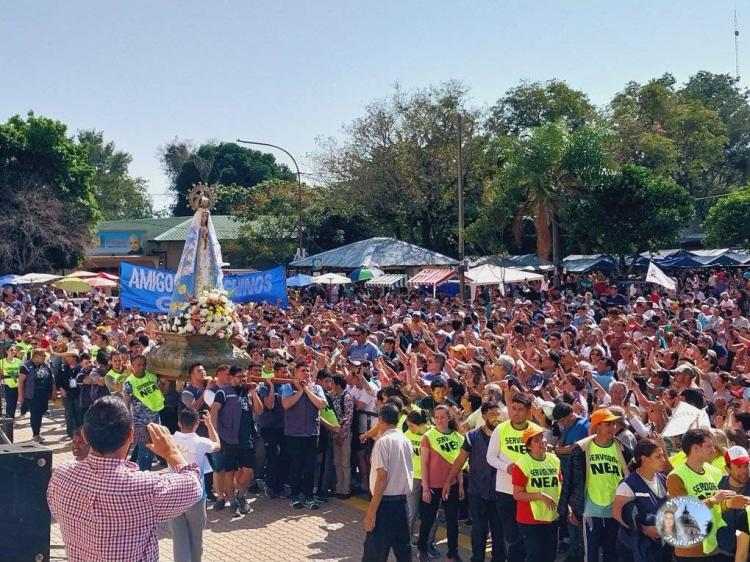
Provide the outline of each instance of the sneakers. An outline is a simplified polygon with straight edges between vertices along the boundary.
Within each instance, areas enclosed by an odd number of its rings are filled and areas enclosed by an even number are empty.
[[[316,500],[311,498],[305,501],[304,504],[305,507],[310,510],[318,510],[320,506],[320,505]]]
[[[427,551],[430,558],[432,558],[436,559],[441,557],[442,556],[435,543],[431,543],[428,547],[428,551]]]
[[[429,562],[430,558],[427,552],[419,550],[417,550],[417,561],[420,562]]]
[[[266,485],[263,490],[264,496],[267,499],[273,499],[277,497],[277,495],[270,487]]]
[[[318,503],[328,503],[328,497],[325,495],[320,495],[316,494],[313,496],[313,500]]]
[[[213,511],[219,511],[224,509],[226,504],[226,500],[219,498],[214,503],[212,507]]]
[[[305,506],[304,497],[300,495],[299,495],[298,496],[290,498],[289,504],[292,508],[296,509],[300,509]]]
[[[40,436],[42,435],[36,435],[32,437],[32,440],[40,444],[44,442],[45,441],[43,437]]]
[[[246,514],[250,513],[251,509],[248,502],[247,497],[243,495],[237,494],[235,500],[238,506],[239,512],[242,514]]]
[[[240,514],[240,507],[237,501],[236,497],[231,500],[229,509],[232,516],[233,517],[238,517]]]
[[[463,562],[463,561],[459,554],[457,553],[452,556],[453,557],[450,556],[446,559],[453,562]]]

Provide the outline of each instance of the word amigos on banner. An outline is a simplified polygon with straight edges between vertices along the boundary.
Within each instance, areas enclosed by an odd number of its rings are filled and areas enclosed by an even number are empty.
[[[137,308],[140,312],[155,313],[164,313],[168,312],[174,285],[175,272],[145,267],[122,262],[120,266],[120,295],[122,309]],[[225,275],[224,280],[224,287],[233,302],[237,303],[258,302],[265,302],[284,308],[288,306],[285,269],[282,265],[269,270],[239,275]]]

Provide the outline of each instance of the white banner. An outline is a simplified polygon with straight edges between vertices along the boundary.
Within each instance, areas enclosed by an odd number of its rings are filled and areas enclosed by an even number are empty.
[[[675,280],[666,275],[665,273],[652,262],[650,262],[646,277],[646,282],[657,284],[671,291],[675,291],[677,286]]]
[[[667,423],[661,436],[668,437],[682,435],[689,429],[701,428],[710,429],[710,420],[708,414],[703,410],[701,410],[685,402],[680,402]]]

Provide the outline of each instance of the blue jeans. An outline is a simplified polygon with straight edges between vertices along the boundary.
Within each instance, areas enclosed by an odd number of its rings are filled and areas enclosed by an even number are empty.
[[[147,448],[145,444],[136,444],[135,447],[136,457],[136,461],[141,471],[150,471],[154,456],[153,452]]]

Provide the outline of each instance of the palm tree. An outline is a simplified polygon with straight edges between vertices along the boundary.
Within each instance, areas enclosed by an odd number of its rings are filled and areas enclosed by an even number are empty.
[[[523,221],[532,216],[536,234],[537,256],[548,260],[551,252],[556,274],[559,280],[561,256],[559,215],[562,209],[576,192],[601,174],[605,167],[606,158],[602,144],[602,131],[591,127],[582,127],[571,134],[562,120],[533,128],[525,137],[519,137],[511,141],[505,155],[506,160],[501,173],[501,181],[506,187],[520,192],[521,204],[516,215],[513,227],[516,243],[520,244]]]

